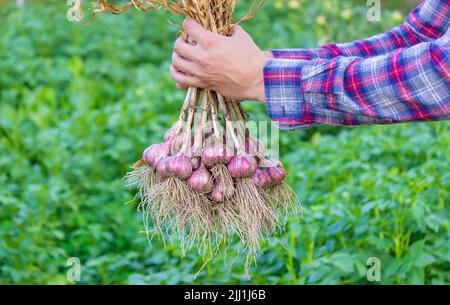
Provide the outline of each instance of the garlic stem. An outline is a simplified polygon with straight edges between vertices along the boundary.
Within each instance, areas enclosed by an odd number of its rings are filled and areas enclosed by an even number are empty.
[[[229,129],[232,139],[237,150],[238,154],[243,153],[243,150],[239,140],[238,139],[236,134],[234,128],[231,118],[227,110],[223,97],[218,93],[216,93],[218,100],[218,102],[224,116],[227,129]]]
[[[256,152],[259,157],[258,147],[255,142],[251,141],[251,136],[250,132],[246,126],[245,124],[245,120],[240,108],[237,103],[231,102],[227,104],[232,106],[234,109],[234,113],[236,114],[239,121],[238,124],[242,129],[243,127],[244,138],[243,136],[244,142],[246,138],[247,140],[247,136],[246,132],[248,132],[248,142],[250,150],[251,151]]]
[[[188,117],[185,127],[186,125],[185,135],[184,133],[185,139],[184,137],[183,145],[180,151],[184,155],[190,147],[191,137],[191,132],[192,132],[191,128],[198,100],[197,95],[198,89],[196,88],[191,89],[193,90],[192,94],[190,95],[188,111]]]
[[[207,110],[208,102],[208,94],[205,93],[207,92],[203,92],[202,96],[201,111],[201,117],[200,126],[198,126],[196,132],[194,140],[194,152],[196,156],[200,156],[201,154],[201,150],[204,139],[204,135],[205,127],[208,115],[208,108]]]
[[[178,121],[184,121],[186,117],[189,106],[190,100],[193,90],[197,90],[195,89],[197,88],[189,87],[183,103],[182,109],[180,113]]]
[[[218,122],[219,121],[217,109],[217,105],[215,101],[209,91],[208,92],[210,107],[211,115],[211,119],[214,131],[214,135],[215,135],[217,139],[220,139],[221,138],[220,129]]]

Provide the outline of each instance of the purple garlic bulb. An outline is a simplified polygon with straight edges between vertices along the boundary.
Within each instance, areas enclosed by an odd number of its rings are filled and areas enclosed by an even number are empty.
[[[225,164],[229,162],[232,156],[231,150],[225,145],[221,143],[217,143],[204,149],[202,153],[202,163],[206,165],[207,167],[211,167],[217,164]]]
[[[191,164],[189,158],[183,155],[175,155],[162,159],[159,163],[157,167],[157,171],[161,176],[166,177],[176,177],[182,180],[188,179],[192,172]]]
[[[169,170],[178,178],[182,180],[185,180],[189,178],[192,173],[192,168],[191,163],[189,158],[185,156],[180,154],[181,155],[177,155],[170,157],[168,157],[170,163],[169,164]]]
[[[263,189],[269,185],[271,183],[271,179],[269,175],[262,169],[257,169],[251,178],[252,181],[259,187]]]
[[[265,158],[261,158],[259,162],[259,166],[262,168],[279,167],[283,167],[282,163],[278,160],[273,159],[271,160]]]
[[[161,144],[154,144],[150,146],[146,149],[144,150],[142,159],[147,163],[151,165],[156,167],[158,164],[162,159],[167,157],[169,153],[169,149],[168,145],[164,143],[159,143]]]
[[[224,194],[222,185],[218,181],[214,181],[212,188],[212,189],[209,195],[212,200],[216,202],[221,203],[224,201]]]
[[[169,166],[171,159],[170,161],[170,157],[169,157],[162,159],[158,164],[156,168],[158,174],[159,174],[163,177],[167,178],[172,177],[174,176],[172,172],[170,171]]]
[[[206,166],[201,165],[198,169],[194,171],[187,181],[188,185],[193,189],[200,192],[205,193],[207,193],[211,192],[213,185],[211,174],[209,172],[205,167]]]
[[[271,181],[269,182],[273,185],[276,185],[281,183],[284,179],[286,176],[286,172],[284,168],[282,167],[277,167],[272,167],[266,168],[266,171],[269,176]]]
[[[227,166],[230,173],[231,177],[236,178],[244,178],[253,176],[257,168],[257,164],[254,158],[248,155],[237,155],[239,156],[234,156],[230,161]]]

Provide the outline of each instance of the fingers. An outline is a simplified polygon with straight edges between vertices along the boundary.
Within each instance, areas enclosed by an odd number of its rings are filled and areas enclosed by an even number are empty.
[[[220,35],[218,35],[206,30],[198,23],[194,20],[190,18],[187,18],[183,23],[183,29],[186,34],[192,39],[197,42],[203,45],[205,41],[209,41],[214,39],[215,37]]]
[[[176,87],[181,90],[185,90],[188,89],[188,86],[183,85],[177,82],[176,83]]]
[[[191,75],[188,75],[179,71],[172,65],[171,64],[170,69],[171,75],[174,81],[175,80],[176,82],[178,87],[182,89],[189,87],[206,88],[205,84],[196,77]]]
[[[194,60],[194,54],[196,54],[195,50],[195,46],[185,41],[185,39],[181,37],[179,37],[175,42],[174,47],[174,51],[179,55],[184,58],[188,60]]]
[[[186,42],[193,46],[197,45],[197,42],[187,34],[184,34],[182,37]]]
[[[199,67],[193,62],[187,60],[179,55],[175,52],[172,55],[172,64],[176,70],[181,72],[185,74],[193,75],[194,76],[198,76]]]

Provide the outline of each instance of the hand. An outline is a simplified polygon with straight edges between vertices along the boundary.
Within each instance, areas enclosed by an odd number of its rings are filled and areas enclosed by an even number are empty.
[[[263,69],[272,54],[260,50],[249,35],[239,26],[234,26],[230,37],[223,36],[206,30],[199,24],[192,19],[186,19],[183,25],[183,29],[188,36],[190,43],[181,37],[176,40],[170,69],[172,77],[177,83],[177,87],[184,89],[188,87],[195,87],[217,91],[222,95],[239,100],[254,100],[264,102],[264,88]]]

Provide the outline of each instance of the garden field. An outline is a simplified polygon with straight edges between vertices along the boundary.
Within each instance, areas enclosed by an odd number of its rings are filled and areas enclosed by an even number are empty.
[[[305,130],[280,132],[281,159],[288,169],[288,180],[295,190],[303,206],[303,219],[291,218],[284,233],[265,242],[258,258],[258,264],[250,269],[250,278],[244,276],[245,255],[235,255],[240,251],[236,243],[219,254],[200,271],[205,259],[192,250],[182,257],[177,242],[165,245],[155,236],[150,246],[147,241],[133,191],[125,188],[121,178],[150,143],[160,142],[165,130],[175,121],[184,96],[170,78],[169,68],[173,42],[183,18],[160,11],[148,13],[130,11],[120,16],[98,16],[88,25],[67,21],[65,1],[28,1],[20,8],[12,1],[0,1],[0,284],[73,284],[66,275],[68,258],[77,257],[81,264],[81,284],[245,284],[450,284],[450,126],[448,122],[404,124],[386,126],[346,127],[321,126]],[[382,4],[382,21],[370,23],[366,19],[366,1],[310,0],[269,0],[256,17],[243,25],[261,48],[312,47],[331,41],[346,41],[366,37],[400,24],[413,1],[389,1],[389,6]],[[247,101],[243,106],[253,120],[268,120],[263,104]],[[367,260],[373,256],[381,262],[381,282],[369,282]],[[242,15],[248,2],[242,0],[236,15]]]

